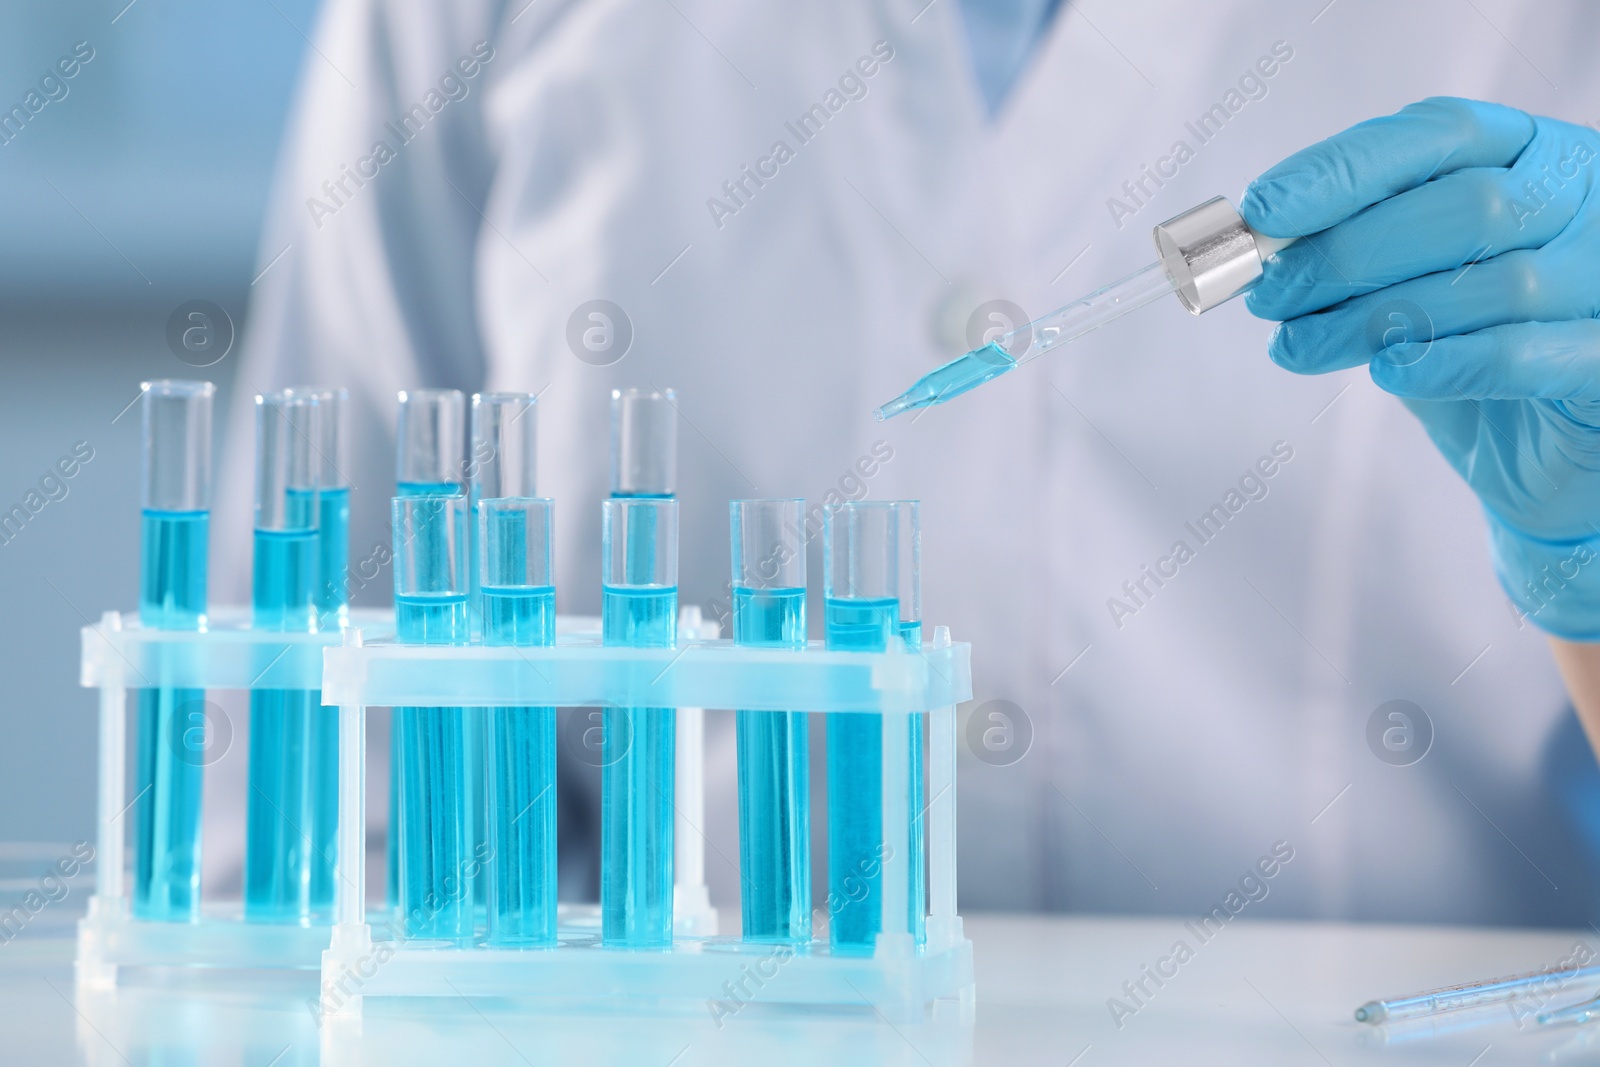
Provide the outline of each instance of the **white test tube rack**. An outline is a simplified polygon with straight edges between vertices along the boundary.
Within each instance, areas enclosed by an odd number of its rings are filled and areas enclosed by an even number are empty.
[[[342,640],[338,632],[311,634],[281,633],[251,629],[249,609],[212,610],[205,632],[143,629],[136,615],[106,611],[98,622],[81,628],[80,685],[98,690],[98,779],[95,884],[85,917],[79,922],[76,967],[77,983],[93,990],[114,988],[123,968],[200,966],[236,970],[315,968],[329,940],[329,924],[305,926],[244,921],[240,900],[214,900],[203,892],[200,918],[193,922],[160,922],[133,918],[128,883],[128,815],[135,801],[127,787],[129,717],[126,698],[129,689],[164,687],[208,690],[313,689],[320,687],[323,649]],[[354,610],[351,622],[370,631],[392,628],[392,612]]]
[[[894,1019],[914,1019],[940,999],[973,1002],[972,953],[956,911],[956,703],[970,698],[970,646],[951,643],[947,627],[937,627],[923,651],[830,652],[814,641],[805,651],[742,648],[716,639],[717,626],[691,607],[683,611],[677,649],[605,648],[592,620],[562,619],[555,648],[422,647],[396,644],[389,613],[356,612],[343,634],[294,635],[249,630],[242,612],[218,612],[204,633],[144,630],[113,612],[83,631],[82,684],[100,691],[100,780],[96,890],[79,930],[77,980],[93,988],[112,987],[123,967],[321,968],[323,1019],[358,1018],[368,997],[491,996],[586,1002],[725,1001],[735,989],[743,1002],[873,1008]],[[599,946],[597,907],[562,905],[557,948],[444,947],[395,941],[381,914],[369,922],[365,897],[365,739],[367,707],[676,707],[677,715],[674,940],[668,949],[632,950]],[[132,918],[125,886],[126,689],[152,685],[199,689],[318,688],[340,716],[338,855],[334,927],[244,922],[238,902],[207,905],[196,923],[149,922]],[[884,840],[910,840],[908,715],[928,714],[927,806],[923,817],[928,876],[926,940],[919,948],[908,929],[905,857],[890,850],[879,881],[883,926],[871,955],[835,956],[822,938],[783,954],[774,945],[718,936],[704,881],[703,709],[876,713],[883,721]]]

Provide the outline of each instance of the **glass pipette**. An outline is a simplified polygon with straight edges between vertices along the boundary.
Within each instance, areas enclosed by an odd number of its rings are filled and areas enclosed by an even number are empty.
[[[1159,251],[1158,261],[1010,332],[924,375],[909,389],[873,412],[879,422],[909,410],[943,403],[1174,291],[1189,311],[1197,315],[1250,289],[1261,278],[1263,261],[1296,239],[1267,237],[1249,228],[1226,198],[1217,197],[1155,227],[1152,235]]]
[[[1356,1009],[1354,1016],[1357,1021],[1376,1025],[1507,1002],[1528,994],[1540,992],[1539,987],[1552,982],[1564,983],[1587,978],[1600,978],[1600,965],[1576,968],[1549,970],[1441,988],[1405,997],[1371,1001]],[[1600,1004],[1589,1002],[1575,1007],[1586,1007],[1592,1012],[1600,1013]],[[1548,1013],[1538,1017],[1542,1024],[1552,1016],[1574,1010],[1564,1008],[1562,1013]]]
[[[1091,293],[1042,318],[1025,325],[924,375],[907,391],[874,411],[874,416],[879,422],[906,411],[947,401],[1175,290],[1176,285],[1159,263],[1152,263],[1123,279]]]
[[[1591,998],[1572,1005],[1539,1014],[1535,1020],[1541,1025],[1548,1025],[1566,1023],[1581,1024],[1600,1019],[1600,995]],[[1600,972],[1600,968],[1587,968],[1586,970]]]

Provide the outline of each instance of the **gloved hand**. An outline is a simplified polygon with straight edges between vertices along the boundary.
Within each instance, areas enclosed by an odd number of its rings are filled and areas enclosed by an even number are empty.
[[[1272,360],[1295,373],[1325,373],[1366,363],[1377,386],[1401,397],[1448,460],[1479,496],[1488,517],[1496,570],[1508,595],[1543,630],[1573,640],[1600,641],[1600,320],[1600,132],[1474,100],[1434,98],[1352,128],[1283,160],[1249,185],[1240,209],[1247,223],[1268,236],[1308,236],[1270,259],[1246,304],[1255,315],[1281,321],[1269,344]]]

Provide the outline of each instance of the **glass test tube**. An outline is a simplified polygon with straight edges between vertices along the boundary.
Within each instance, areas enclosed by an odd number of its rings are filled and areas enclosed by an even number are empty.
[[[463,491],[465,410],[464,395],[459,390],[421,389],[399,391],[396,444],[396,497],[459,493]],[[390,814],[386,869],[386,900],[393,906],[398,900],[399,861],[402,808],[399,791],[401,750],[397,725],[404,709],[392,709],[389,808]]]
[[[673,919],[673,856],[675,736],[676,714],[673,708],[606,709],[603,713],[601,873],[602,941],[631,946],[670,945]],[[668,649],[676,645],[678,504],[675,500],[634,498],[603,501],[602,588],[602,637],[605,645]]]
[[[481,592],[479,517],[480,502],[486,499],[535,496],[536,394],[520,392],[474,393],[471,404],[469,454],[466,466],[470,507],[469,577],[471,601],[470,620],[474,642],[484,640],[486,623]],[[489,736],[492,709],[470,708],[474,797],[480,814],[477,824],[485,849],[488,844],[490,800],[487,778],[491,765]],[[477,903],[487,910],[490,884],[487,878],[478,880]]]
[[[397,496],[445,494],[463,491],[466,465],[463,453],[465,441],[465,397],[460,390],[420,389],[398,392],[398,405],[396,469]]]
[[[472,395],[472,449],[467,459],[474,539],[471,546],[472,599],[476,608],[474,626],[482,619],[482,605],[478,605],[477,591],[481,576],[477,558],[478,502],[505,496],[534,496],[534,464],[538,439],[537,395],[526,392],[490,392]]]
[[[908,927],[919,944],[925,940],[921,841],[886,842],[882,826],[882,721],[878,715],[844,712],[827,716],[831,941],[836,952],[871,952],[881,926],[881,861],[891,853],[906,855],[910,881]],[[826,646],[831,650],[885,652],[912,620],[902,620],[901,599],[919,600],[914,563],[902,569],[902,545],[915,544],[915,537],[902,540],[903,506],[892,502],[854,502],[826,511],[824,518],[824,593]],[[919,784],[922,774],[920,717],[910,718],[910,782]],[[912,784],[912,838],[920,826],[920,785]]]
[[[554,707],[503,707],[487,709],[491,765],[487,774],[489,869],[487,900],[488,942],[495,945],[554,945],[557,931],[556,713]],[[553,646],[556,612],[551,550],[553,502],[548,499],[524,497],[483,498],[478,507],[484,642],[488,646]]]
[[[611,493],[612,498],[643,497],[665,498],[675,496],[677,460],[677,417],[675,392],[669,388],[661,391],[632,388],[612,392],[612,470]]]
[[[927,905],[925,834],[924,741],[926,730],[925,715],[918,714],[908,717],[910,765],[908,806],[910,835],[907,870],[911,873],[908,890],[909,928],[919,945],[925,943],[925,918]],[[900,636],[909,650],[920,651],[922,644],[920,502],[913,500],[888,502],[896,514],[896,534],[897,594]]]
[[[740,711],[736,714],[742,913],[742,937],[748,941],[808,942],[811,936],[807,713],[800,711]],[[806,643],[804,501],[799,499],[731,500],[730,505],[734,642],[743,646],[804,649]]]
[[[211,476],[213,384],[199,381],[149,381],[141,385],[142,453],[140,623],[156,629],[203,630],[206,626],[206,575]],[[191,922],[199,917],[200,835],[205,735],[208,729],[203,689],[140,689],[134,815],[133,913],[142,919]]]
[[[475,631],[481,628],[482,607],[477,596],[482,574],[476,558],[479,504],[482,500],[513,497],[528,498],[536,496],[536,395],[531,393],[499,392],[473,394],[471,404],[470,429],[470,450],[467,465],[472,513],[470,519],[474,537],[469,572],[473,587]]]
[[[473,490],[479,499],[532,496],[536,482],[536,394],[512,392],[474,394],[472,398],[470,474]]]
[[[323,807],[336,809],[336,796],[321,792],[321,696],[314,690],[257,689],[250,692],[249,790],[244,881],[245,914],[254,921],[303,922],[327,914],[332,900],[313,901],[313,886],[331,889],[331,860],[319,853],[314,830]],[[315,396],[284,391],[255,397],[257,462],[253,574],[254,628],[272,631],[314,633],[319,625],[319,548],[318,544],[321,410]]]
[[[348,571],[350,496],[347,415],[349,396],[346,388],[295,387],[287,390],[288,395],[314,397],[320,410],[319,423],[320,430],[315,448],[315,458],[321,471],[318,481],[318,552],[319,574],[317,600],[321,629],[341,629],[348,623],[349,605]],[[336,744],[338,724],[334,721],[332,736]]]
[[[394,725],[399,757],[399,831],[398,918],[404,937],[468,942],[475,934],[474,883],[484,857],[473,850],[476,837],[470,777],[467,718],[462,708],[394,708]],[[466,560],[466,498],[460,494],[397,497],[392,500],[397,640],[408,644],[459,645],[469,643]]]
[[[317,605],[322,629],[342,629],[349,621],[349,588],[348,575],[350,500],[347,412],[349,391],[343,388],[289,390],[293,393],[314,394],[321,410],[318,455],[320,462],[318,532],[319,590]],[[334,910],[338,817],[338,750],[339,722],[336,709],[324,708],[316,719],[312,771],[317,797],[310,829],[314,857],[310,895],[314,915],[331,914]],[[313,703],[321,707],[320,689]]]

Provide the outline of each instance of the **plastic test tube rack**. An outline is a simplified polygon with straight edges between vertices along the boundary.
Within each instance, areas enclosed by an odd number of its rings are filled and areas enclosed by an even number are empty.
[[[939,627],[923,651],[828,652],[816,641],[804,651],[752,648],[705,638],[716,629],[686,608],[677,649],[603,648],[597,636],[567,633],[552,648],[403,646],[352,627],[341,646],[326,649],[322,699],[340,705],[340,835],[335,928],[322,965],[322,1017],[359,1016],[365,997],[480,996],[588,1002],[727,1001],[733,988],[757,1003],[873,1007],[892,1019],[916,1019],[937,999],[972,1001],[972,954],[956,911],[955,818],[956,704],[970,698],[970,645],[951,643],[947,628]],[[365,907],[364,736],[366,706],[501,706],[678,707],[674,940],[667,950],[600,947],[597,922],[573,923],[563,914],[556,948],[444,947],[382,941],[382,924],[368,924]],[[822,938],[786,954],[776,945],[715,936],[703,882],[702,707],[771,711],[853,711],[882,717],[885,841],[905,841],[910,833],[907,714],[930,712],[926,831],[930,887],[926,945],[918,949],[908,929],[904,856],[888,852],[879,881],[883,927],[871,956],[834,956]]]
[[[77,979],[93,989],[114,987],[121,967],[207,966],[241,970],[315,967],[329,940],[329,927],[244,922],[241,901],[204,901],[198,922],[156,922],[132,918],[127,880],[127,829],[133,802],[126,784],[128,727],[127,690],[157,686],[211,690],[314,689],[320,685],[323,649],[342,640],[338,631],[313,634],[274,632],[251,629],[249,608],[213,610],[205,632],[144,629],[135,615],[107,611],[98,624],[82,627],[80,685],[99,689],[99,780],[95,888],[78,931]],[[352,623],[369,632],[393,632],[389,612],[352,611]],[[244,721],[232,729],[237,742],[247,737]],[[209,754],[199,750],[195,758],[209,760]],[[218,725],[206,721],[207,733]]]
[[[678,649],[605,648],[598,639],[598,620],[562,617],[555,648],[397,646],[390,612],[353,610],[349,630],[302,635],[250,629],[247,609],[215,610],[203,632],[147,630],[115,611],[82,630],[81,685],[100,689],[96,888],[78,932],[77,977],[87,988],[113,988],[123,967],[203,966],[239,970],[322,967],[323,1016],[359,1016],[365,996],[489,995],[599,1001],[619,997],[705,1001],[728,998],[728,985],[751,990],[754,964],[761,1002],[875,1007],[894,1018],[913,1018],[938,998],[972,999],[972,957],[955,908],[956,703],[970,698],[970,646],[952,643],[942,626],[922,652],[830,653],[815,641],[804,652],[734,647],[693,607],[683,609]],[[674,944],[666,951],[598,947],[598,906],[562,905],[557,949],[448,948],[394,943],[382,915],[369,923],[365,903],[365,711],[393,706],[652,706],[677,708]],[[320,688],[340,716],[339,845],[335,926],[308,926],[245,922],[238,901],[206,902],[198,923],[150,922],[131,917],[126,882],[126,689],[157,685],[212,690]],[[905,715],[930,713],[926,829],[930,891],[926,946],[918,950],[904,924],[906,886],[895,874],[902,857],[888,854],[880,881],[884,927],[872,956],[832,956],[822,939],[778,960],[774,945],[718,937],[704,881],[703,711],[703,707],[877,714],[884,720],[884,839],[905,841],[909,833]]]
[[[134,798],[128,795],[127,778],[129,724],[127,690],[161,686],[207,690],[314,689],[322,684],[322,649],[342,641],[338,630],[306,635],[252,629],[249,607],[211,610],[206,631],[155,630],[142,627],[135,613],[106,612],[99,622],[81,628],[80,685],[99,689],[99,739],[95,887],[78,929],[77,980],[88,988],[109,989],[117,984],[119,968],[206,966],[241,971],[264,969],[317,969],[329,944],[331,920],[309,926],[244,921],[242,900],[204,900],[199,922],[156,922],[133,918],[128,881],[128,826]],[[393,612],[353,609],[350,623],[375,636],[393,634]],[[598,633],[597,619],[563,618],[561,627]],[[233,724],[234,743],[243,743],[248,734],[243,721]]]

